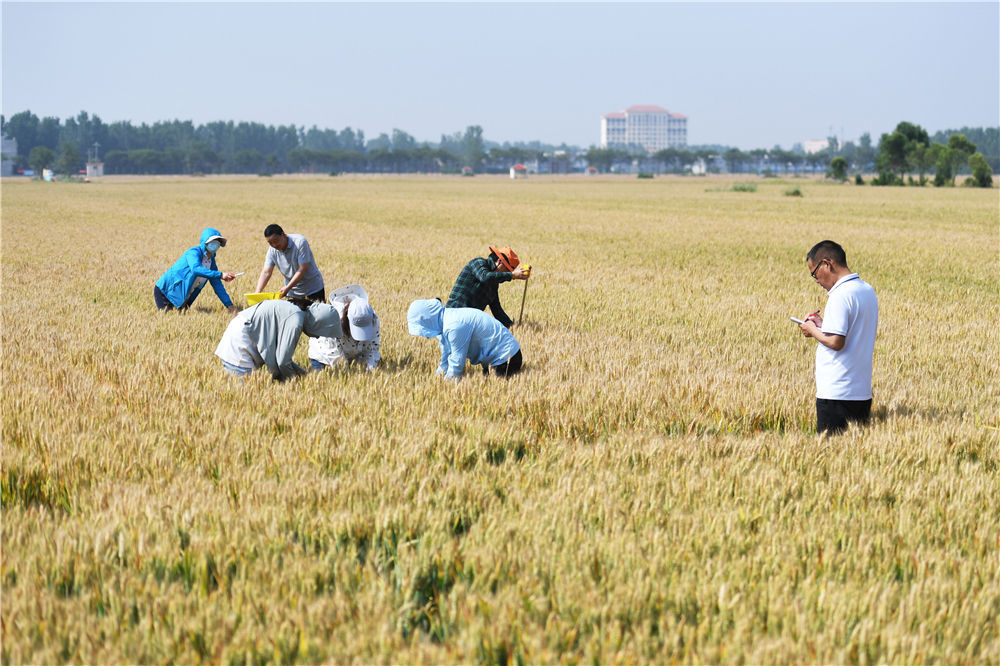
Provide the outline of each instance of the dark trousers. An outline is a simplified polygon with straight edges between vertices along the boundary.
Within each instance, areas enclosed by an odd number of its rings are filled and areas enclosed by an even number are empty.
[[[303,309],[307,309],[313,302],[325,303],[325,288],[311,294],[304,298],[300,297],[289,297],[289,300]]]
[[[872,399],[857,401],[824,399],[816,398],[817,420],[817,432],[821,433],[836,434],[846,429],[849,422],[855,422],[863,425],[868,423],[870,418]]]
[[[155,304],[158,309],[168,311],[175,309],[174,305],[167,298],[159,288],[160,287],[154,285],[153,295]],[[185,310],[189,308],[198,292],[195,292],[178,310]]]
[[[482,365],[483,375],[489,375],[491,370],[499,377],[507,378],[515,374],[521,370],[523,357],[520,350],[506,362],[502,364],[491,367],[485,364]]]

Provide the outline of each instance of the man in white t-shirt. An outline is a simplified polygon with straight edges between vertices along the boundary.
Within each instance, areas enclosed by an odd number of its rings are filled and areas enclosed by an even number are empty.
[[[849,269],[843,248],[833,241],[825,240],[815,245],[807,254],[806,262],[810,275],[829,293],[824,317],[814,312],[799,326],[804,335],[817,339],[816,367],[817,405],[817,432],[834,434],[845,429],[849,422],[868,423],[871,411],[873,354],[878,322],[878,300],[872,287]]]
[[[325,289],[323,277],[316,264],[308,242],[301,234],[286,234],[278,224],[271,224],[265,228],[264,235],[270,247],[265,256],[265,262],[256,287],[256,292],[262,292],[269,281],[276,265],[285,280],[285,284],[280,290],[281,298],[289,297],[294,300],[325,302]]]

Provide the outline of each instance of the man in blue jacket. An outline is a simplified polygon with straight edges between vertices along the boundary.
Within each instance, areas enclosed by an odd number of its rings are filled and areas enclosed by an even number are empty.
[[[499,377],[508,377],[521,370],[522,358],[519,344],[512,334],[498,320],[475,308],[445,308],[438,299],[415,300],[410,306],[407,316],[409,334],[438,339],[441,349],[441,363],[437,372],[449,379],[460,380],[464,374],[466,360],[482,366],[484,375],[491,371]]]
[[[205,228],[202,233],[199,245],[188,249],[167,272],[162,275],[154,286],[154,300],[159,310],[188,309],[200,293],[206,282],[210,282],[216,294],[222,303],[233,314],[238,312],[222,283],[235,279],[235,273],[218,271],[215,258],[218,250],[226,245],[227,239],[215,228]]]

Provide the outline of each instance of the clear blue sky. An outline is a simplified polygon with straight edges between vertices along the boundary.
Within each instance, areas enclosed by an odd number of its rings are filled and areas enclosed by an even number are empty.
[[[654,104],[688,116],[688,144],[723,144],[749,149],[825,138],[832,132],[847,141],[869,131],[875,140],[904,119],[930,130],[1000,124],[1000,3],[700,3],[581,4],[377,3],[50,3],[2,1],[2,111],[7,117],[24,110],[64,120],[84,109],[105,121],[232,120],[336,129],[352,126],[371,138],[398,127],[424,142],[480,124],[487,140],[564,142],[585,147],[599,142],[600,116],[636,104]]]

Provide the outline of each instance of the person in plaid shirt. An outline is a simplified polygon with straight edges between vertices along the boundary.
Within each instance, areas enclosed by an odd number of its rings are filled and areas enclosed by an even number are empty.
[[[489,305],[492,314],[504,327],[509,328],[513,322],[501,307],[498,292],[498,285],[509,280],[528,280],[528,273],[519,267],[519,258],[509,246],[498,248],[489,245],[490,253],[489,258],[476,258],[470,261],[464,266],[457,279],[446,304],[446,308],[473,308],[482,311]]]

